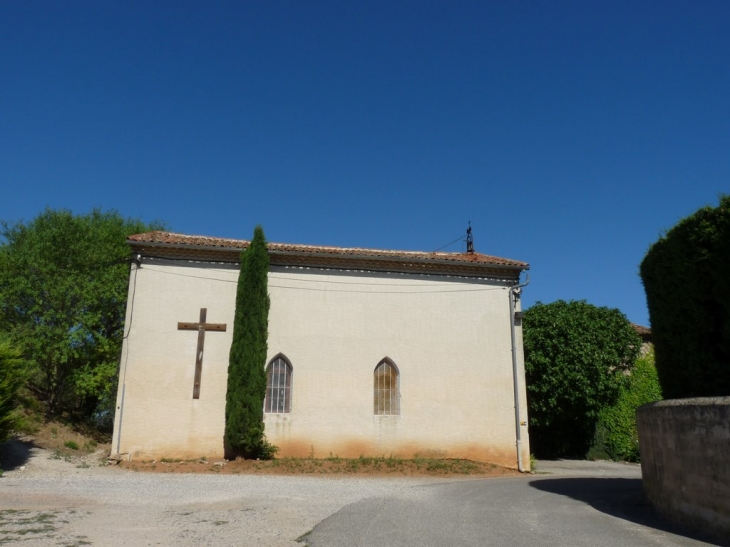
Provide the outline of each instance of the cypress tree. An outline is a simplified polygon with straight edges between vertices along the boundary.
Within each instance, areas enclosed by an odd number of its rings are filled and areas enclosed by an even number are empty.
[[[263,229],[257,225],[251,245],[241,253],[241,268],[238,281],[232,343],[229,358],[224,441],[226,455],[229,460],[239,456],[247,458],[272,458],[277,449],[267,442],[264,435],[263,408],[266,386],[265,366],[267,350],[269,299],[267,288],[267,279],[269,260]]]

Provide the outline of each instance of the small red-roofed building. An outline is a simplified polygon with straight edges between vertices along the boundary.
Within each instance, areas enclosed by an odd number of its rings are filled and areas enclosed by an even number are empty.
[[[651,328],[633,323],[632,322],[632,326],[636,332],[641,338],[642,342],[641,354],[644,355],[653,347]]]
[[[528,263],[476,253],[418,252],[268,243],[270,266],[268,285],[270,300],[266,398],[264,404],[266,438],[285,456],[345,457],[374,456],[467,458],[518,468],[517,437],[521,436],[520,459],[529,463],[529,451],[519,298],[511,298]],[[130,459],[222,457],[228,362],[232,334],[240,254],[249,241],[156,232],[128,237],[133,256],[111,452]]]

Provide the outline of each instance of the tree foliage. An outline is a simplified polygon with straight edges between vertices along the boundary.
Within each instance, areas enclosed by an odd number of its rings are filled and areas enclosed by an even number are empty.
[[[663,399],[654,360],[654,352],[651,350],[638,358],[634,367],[622,388],[615,404],[600,411],[592,446],[588,454],[589,459],[608,459],[620,461],[639,461],[640,457],[638,436],[636,424],[636,411],[641,405]]]
[[[4,241],[0,247],[0,329],[8,332],[23,354],[27,368],[28,385],[45,405],[50,415],[66,410],[78,411],[88,418],[103,405],[111,406],[115,387],[117,365],[122,341],[129,272],[129,250],[125,242],[128,235],[161,228],[157,224],[149,225],[138,220],[122,218],[118,213],[95,210],[85,215],[73,215],[70,211],[47,209],[30,223],[3,223],[0,233]]]
[[[538,457],[584,457],[589,447],[600,411],[615,402],[625,378],[625,372],[632,367],[640,348],[641,340],[627,319],[619,310],[593,306],[584,301],[558,301],[548,304],[537,303],[525,312],[523,322],[524,344],[531,447]]]
[[[681,221],[649,248],[640,269],[646,293],[656,354],[656,364],[664,395],[668,398],[730,395],[730,196],[722,196],[718,207],[704,207]]]
[[[20,350],[13,346],[6,334],[0,337],[0,443],[4,442],[12,432],[16,421],[16,415],[13,413],[17,403],[17,393],[22,381],[21,356]]]
[[[232,343],[229,360],[224,441],[227,455],[231,459],[237,456],[249,458],[271,458],[277,449],[266,441],[264,434],[263,408],[266,386],[265,370],[267,350],[269,300],[267,280],[269,260],[263,229],[257,225],[251,245],[241,253],[241,268],[238,281]]]

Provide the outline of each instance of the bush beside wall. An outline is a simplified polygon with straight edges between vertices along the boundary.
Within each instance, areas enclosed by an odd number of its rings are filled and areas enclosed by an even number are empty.
[[[636,411],[641,405],[660,400],[662,395],[654,362],[654,353],[652,349],[638,358],[632,371],[621,390],[617,402],[601,411],[596,427],[593,443],[587,455],[587,459],[605,459],[635,462],[640,460],[639,442],[636,423]]]

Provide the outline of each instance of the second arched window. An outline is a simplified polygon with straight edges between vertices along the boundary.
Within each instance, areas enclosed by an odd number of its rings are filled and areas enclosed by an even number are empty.
[[[374,373],[374,415],[400,415],[399,394],[399,377],[398,370],[394,363],[389,359],[385,357],[376,367]]]
[[[291,413],[292,377],[292,364],[282,355],[277,355],[269,364],[267,368],[267,383],[266,394],[264,404],[264,411],[267,413]]]

